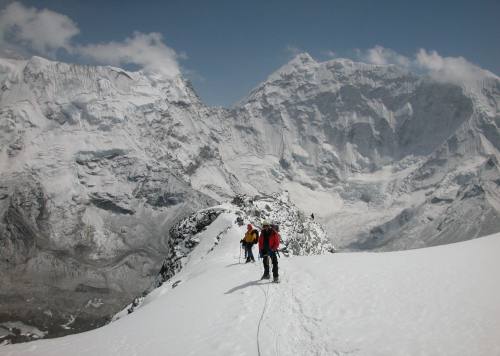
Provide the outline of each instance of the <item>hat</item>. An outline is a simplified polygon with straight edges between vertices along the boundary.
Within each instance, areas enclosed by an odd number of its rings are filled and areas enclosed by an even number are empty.
[[[267,220],[263,220],[265,221],[262,221],[262,226],[267,226],[265,225],[270,226],[270,224]]]

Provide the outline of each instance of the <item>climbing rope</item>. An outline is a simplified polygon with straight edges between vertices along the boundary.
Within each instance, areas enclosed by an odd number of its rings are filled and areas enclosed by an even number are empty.
[[[259,337],[260,339],[260,330],[262,321],[267,307],[268,301],[268,295],[270,282],[267,285],[266,292],[260,285],[259,287],[263,293],[264,295],[265,301],[260,318],[258,323],[257,334],[257,341],[258,355],[261,356],[260,342]]]

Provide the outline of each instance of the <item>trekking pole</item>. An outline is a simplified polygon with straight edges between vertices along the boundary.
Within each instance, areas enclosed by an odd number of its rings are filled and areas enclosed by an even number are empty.
[[[239,265],[241,262],[241,253],[242,247],[240,242],[239,247]]]

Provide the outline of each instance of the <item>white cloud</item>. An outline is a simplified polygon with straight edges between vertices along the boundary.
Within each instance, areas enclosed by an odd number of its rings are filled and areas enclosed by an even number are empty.
[[[290,55],[295,56],[303,52],[299,47],[292,45],[287,45],[285,49]]]
[[[157,72],[170,76],[178,75],[180,72],[178,61],[179,55],[171,48],[166,46],[160,33],[151,33],[147,34],[135,32],[132,37],[126,38],[124,41],[118,42],[113,41],[108,43],[86,45],[77,47],[76,51],[81,54],[98,62],[116,65],[133,64],[138,65],[146,71]]]
[[[361,54],[363,59],[370,63],[380,65],[385,65],[394,64],[405,68],[409,67],[411,63],[410,59],[390,49],[378,45]]]
[[[487,77],[495,76],[494,74],[486,70],[485,70],[461,57],[442,57],[435,51],[428,51],[424,49],[420,49],[416,54],[415,65],[423,70],[436,80],[458,84],[466,84],[471,85],[480,81]]]
[[[334,58],[338,57],[338,56],[336,52],[331,50],[327,50],[322,52],[323,55],[330,58]]]
[[[80,32],[76,24],[67,16],[45,9],[39,10],[32,7],[26,7],[22,4],[18,2],[13,2],[0,12],[0,37],[2,37],[2,44],[12,47],[20,46],[44,55],[53,56],[58,49],[63,48],[71,52],[71,39]]]
[[[13,2],[0,12],[0,53],[16,52],[28,55],[37,54],[56,58],[57,50],[63,49],[75,56],[84,56],[102,64],[122,65],[133,64],[137,65],[146,71],[159,73],[169,76],[174,76],[180,73],[178,58],[185,58],[184,54],[178,54],[164,43],[161,33],[144,33],[136,32],[131,36],[120,42],[113,41],[108,43],[81,45],[75,44],[73,39],[80,31],[75,22],[65,15],[46,9],[37,9],[33,7],[27,7],[18,2]]]
[[[174,76],[180,73],[179,59],[185,58],[184,54],[180,54],[166,45],[160,33],[146,33],[136,32],[124,40],[97,44],[78,45],[74,43],[74,37],[79,34],[80,30],[75,22],[65,15],[46,9],[40,9],[25,6],[19,2],[13,2],[6,6],[0,13],[0,54],[24,53],[28,55],[37,54],[54,57],[59,49],[63,49],[76,56],[84,56],[102,64],[125,65],[134,64],[147,71],[160,73],[169,76]],[[384,65],[394,64],[408,69],[425,73],[437,80],[458,84],[478,82],[486,77],[496,76],[461,57],[443,57],[435,51],[419,50],[413,59],[400,54],[391,49],[378,45],[367,50],[355,50],[356,56],[360,59],[369,63]],[[304,51],[296,46],[288,45],[285,50],[294,56]],[[332,58],[337,57],[336,53],[328,50],[325,55]]]
[[[410,58],[400,54],[391,49],[389,49],[378,45],[368,50],[356,50],[356,56],[362,60],[372,64],[385,65],[394,64],[412,71],[427,75],[436,80],[461,85],[475,85],[487,77],[491,77],[496,75],[486,70],[485,70],[461,57],[444,57],[439,55],[437,51],[428,51],[422,48],[416,53],[414,58]]]

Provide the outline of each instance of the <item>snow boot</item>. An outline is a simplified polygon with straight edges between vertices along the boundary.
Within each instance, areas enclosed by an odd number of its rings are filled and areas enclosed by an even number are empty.
[[[276,276],[274,277],[273,278],[273,283],[279,283],[280,282],[279,277],[280,276]]]
[[[270,278],[269,274],[266,274],[264,273],[261,278],[261,280],[267,279],[271,279]]]

